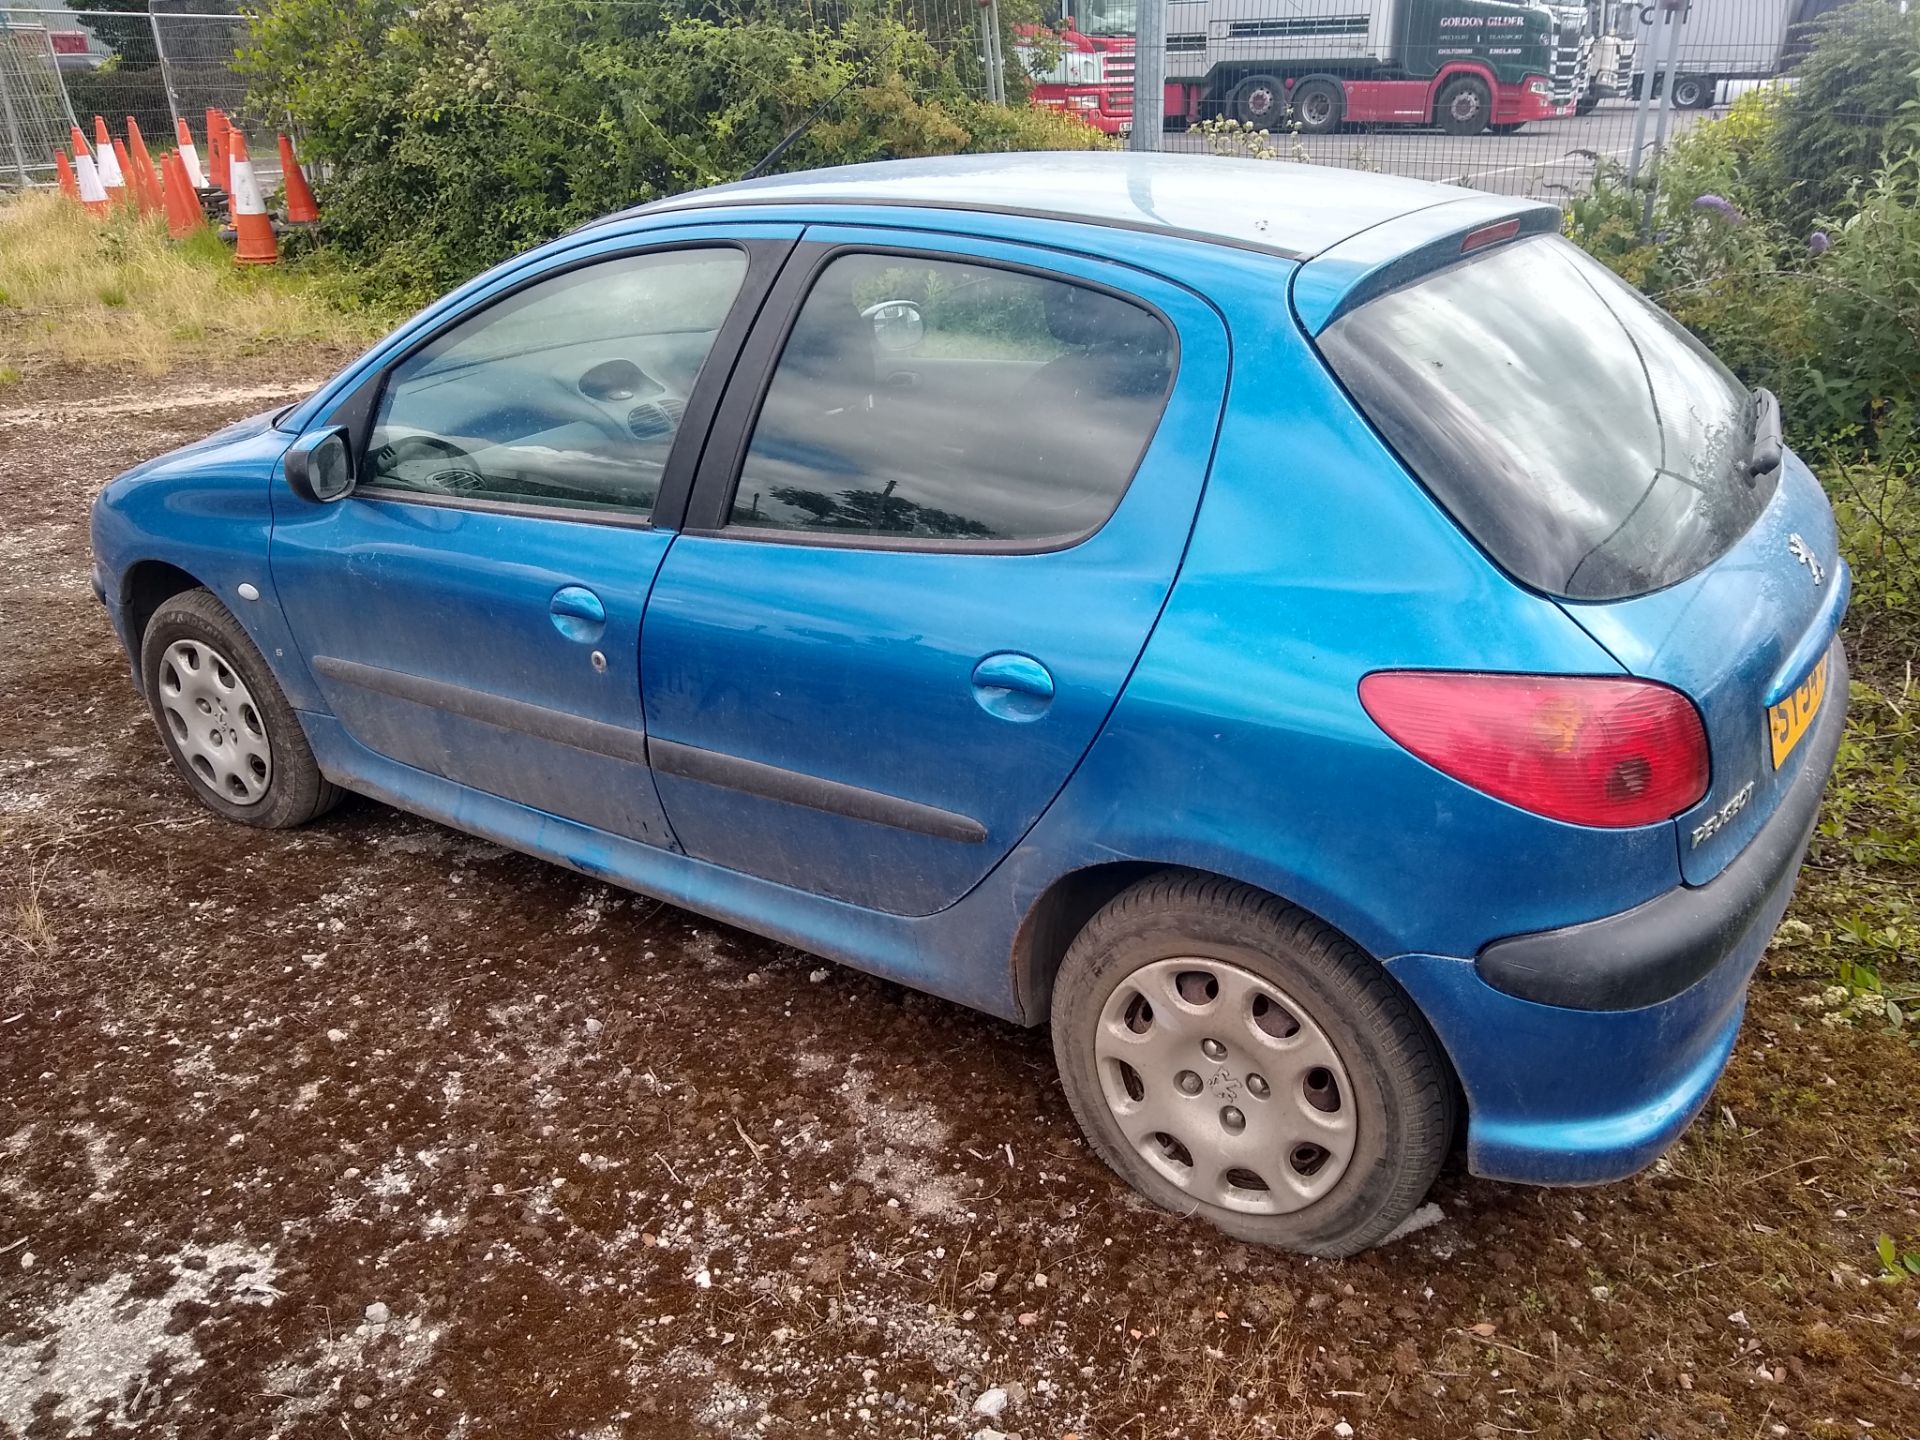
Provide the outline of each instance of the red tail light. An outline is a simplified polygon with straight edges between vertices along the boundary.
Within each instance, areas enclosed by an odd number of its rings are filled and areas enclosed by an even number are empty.
[[[1705,795],[1709,779],[1708,746],[1698,711],[1684,695],[1668,687],[1635,679],[1422,672],[1381,672],[1364,677],[1358,690],[1363,705],[1375,722],[1400,745],[1451,777],[1523,809],[1569,823],[1601,827],[1630,827],[1663,821],[1691,807]]]

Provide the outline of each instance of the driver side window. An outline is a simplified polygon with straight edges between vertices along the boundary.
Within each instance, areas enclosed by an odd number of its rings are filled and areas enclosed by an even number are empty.
[[[641,518],[650,514],[689,393],[747,272],[747,256],[733,247],[636,254],[597,262],[533,284],[443,333],[395,367],[383,389],[368,446],[362,485],[423,496],[616,512]]]

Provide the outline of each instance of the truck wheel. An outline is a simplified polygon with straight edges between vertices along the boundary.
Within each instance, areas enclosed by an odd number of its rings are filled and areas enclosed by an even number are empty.
[[[1344,91],[1336,82],[1325,79],[1309,79],[1297,83],[1291,95],[1291,112],[1298,131],[1308,134],[1326,134],[1337,130],[1344,118]]]
[[[1576,116],[1583,117],[1590,115],[1598,106],[1602,97],[1597,90],[1588,89],[1576,102],[1575,111]]]
[[[1713,104],[1717,90],[1717,84],[1710,76],[1684,75],[1676,79],[1674,86],[1673,102],[1676,107],[1689,110],[1707,108]]]
[[[1440,91],[1436,105],[1436,123],[1448,134],[1458,136],[1473,136],[1485,132],[1491,120],[1492,98],[1487,85],[1476,76],[1462,75],[1447,82]]]
[[[1286,94],[1283,82],[1273,76],[1257,75],[1244,80],[1233,93],[1232,107],[1235,118],[1253,125],[1258,129],[1275,129],[1285,114]]]
[[[1053,1047],[1067,1100],[1096,1153],[1134,1188],[1163,1209],[1200,1216],[1236,1239],[1330,1257],[1346,1256],[1386,1239],[1423,1199],[1452,1141],[1456,1094],[1447,1061],[1423,1016],[1376,961],[1311,916],[1261,891],[1210,876],[1171,871],[1142,881],[1103,907],[1072,942],[1055,983],[1051,1010]]]

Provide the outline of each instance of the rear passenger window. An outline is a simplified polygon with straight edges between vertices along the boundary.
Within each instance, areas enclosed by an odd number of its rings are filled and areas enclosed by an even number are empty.
[[[753,433],[731,511],[732,526],[861,538],[939,540],[987,545],[1062,542],[1092,532],[1114,511],[1158,423],[1172,379],[1174,341],[1167,324],[1143,307],[1088,287],[964,262],[879,255],[846,255],[831,262],[816,281],[788,338]]]

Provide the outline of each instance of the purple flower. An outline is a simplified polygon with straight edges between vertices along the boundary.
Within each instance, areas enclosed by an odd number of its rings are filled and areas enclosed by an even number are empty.
[[[1702,194],[1693,203],[1693,209],[1710,209],[1721,215],[1729,224],[1737,226],[1745,223],[1744,216],[1732,203],[1723,197],[1715,194]]]
[[[1808,240],[1808,249],[1810,254],[1817,257],[1826,253],[1832,248],[1832,242],[1830,236],[1824,231],[1814,231]]]

